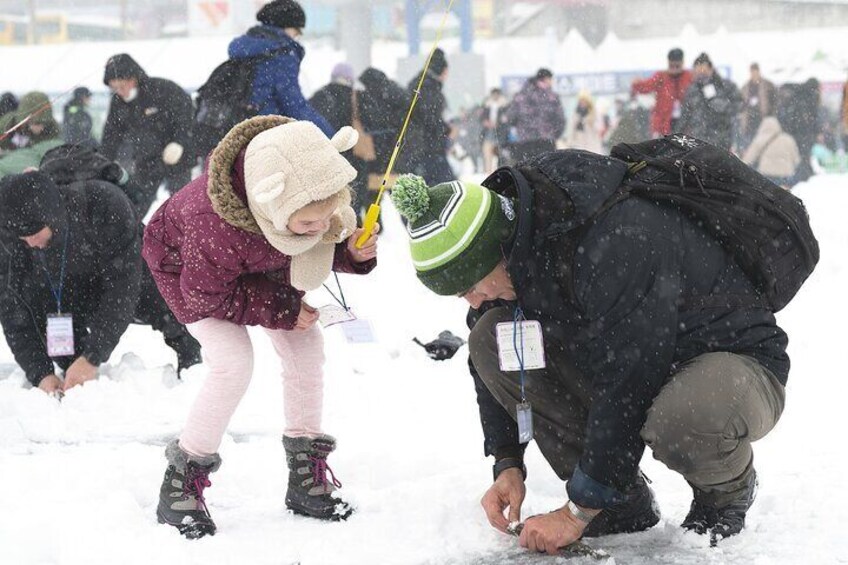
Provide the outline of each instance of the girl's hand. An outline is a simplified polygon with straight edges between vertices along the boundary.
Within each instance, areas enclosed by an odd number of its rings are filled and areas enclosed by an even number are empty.
[[[306,330],[312,327],[319,318],[319,314],[317,310],[303,301],[301,303],[301,309],[296,322],[294,329],[299,330]]]
[[[377,252],[377,235],[380,229],[380,224],[375,224],[372,234],[364,244],[362,248],[357,248],[355,243],[364,232],[364,228],[357,228],[347,240],[347,247],[350,255],[354,263],[361,263],[376,258]]]

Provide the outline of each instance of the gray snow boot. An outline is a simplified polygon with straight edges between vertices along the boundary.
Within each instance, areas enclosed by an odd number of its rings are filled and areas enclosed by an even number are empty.
[[[323,434],[318,436],[294,438],[283,436],[283,441],[289,473],[288,489],[286,495],[286,507],[297,514],[324,520],[337,521],[347,519],[354,511],[352,507],[341,499],[334,491],[343,485],[338,481],[327,463],[327,457],[336,447],[336,440],[328,435]],[[327,473],[331,474],[328,481]]]
[[[182,535],[189,539],[197,539],[207,535],[215,535],[216,526],[206,505],[203,493],[205,488],[211,486],[208,476],[212,472],[217,471],[221,463],[221,457],[216,454],[204,457],[191,456],[180,448],[177,440],[173,440],[166,446],[166,457],[169,463],[161,485],[157,516],[159,523],[167,524],[176,527]]]

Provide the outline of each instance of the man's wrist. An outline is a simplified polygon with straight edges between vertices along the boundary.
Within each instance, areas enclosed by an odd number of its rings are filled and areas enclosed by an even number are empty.
[[[497,480],[499,475],[504,471],[508,469],[515,468],[521,472],[523,480],[526,480],[527,476],[527,470],[521,458],[513,457],[506,457],[497,460],[493,466],[493,481]]]
[[[595,518],[600,511],[581,507],[569,499],[565,505],[574,518],[583,523],[587,524]]]

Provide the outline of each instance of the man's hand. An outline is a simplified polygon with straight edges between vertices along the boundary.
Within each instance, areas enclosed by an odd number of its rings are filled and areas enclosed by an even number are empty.
[[[55,374],[51,374],[44,377],[38,385],[38,388],[47,393],[53,395],[59,394],[63,392],[63,383]]]
[[[481,499],[481,504],[491,525],[502,532],[507,534],[507,527],[510,522],[520,522],[520,510],[526,494],[526,488],[521,470],[517,468],[508,468],[500,473],[497,479]],[[508,520],[504,515],[504,511],[508,507]]]
[[[65,378],[64,391],[67,391],[75,386],[82,384],[95,378],[97,373],[97,366],[92,365],[85,357],[80,356],[71,364],[65,372]]]
[[[356,248],[356,242],[365,230],[362,228],[357,228],[347,240],[347,248],[354,263],[363,263],[376,257],[377,253],[377,235],[380,229],[380,224],[375,224],[372,234],[365,242],[361,248]]]
[[[529,518],[525,523],[519,539],[520,545],[536,552],[546,552],[551,555],[556,554],[560,548],[564,547],[580,539],[587,524],[574,517],[566,506],[548,514]]]
[[[306,330],[312,327],[319,318],[319,314],[317,310],[303,301],[301,303],[301,309],[296,322],[294,330]]]

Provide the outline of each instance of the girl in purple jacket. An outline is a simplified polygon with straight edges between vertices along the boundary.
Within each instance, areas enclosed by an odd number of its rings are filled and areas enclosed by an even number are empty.
[[[327,455],[335,449],[335,439],[321,431],[323,338],[316,324],[318,312],[301,299],[306,291],[319,287],[331,271],[366,274],[376,265],[376,236],[359,249],[353,245],[359,235],[348,186],[357,174],[340,153],[353,147],[357,132],[346,126],[330,140],[312,123],[276,116],[260,116],[238,124],[214,149],[205,173],[162,204],[145,230],[143,255],[161,292],[172,311],[201,344],[209,374],[193,406],[180,437],[165,448],[168,465],[162,485],[157,513],[159,521],[177,527],[184,536],[194,538],[215,533],[216,528],[204,500],[204,488],[210,486],[209,473],[217,470],[221,461],[217,451],[230,419],[247,387],[253,370],[252,346],[246,326],[261,325],[270,337],[283,366],[286,428],[282,437],[290,472],[285,505],[296,513],[327,520],[345,519],[354,511],[333,492],[340,486],[327,465]]]

